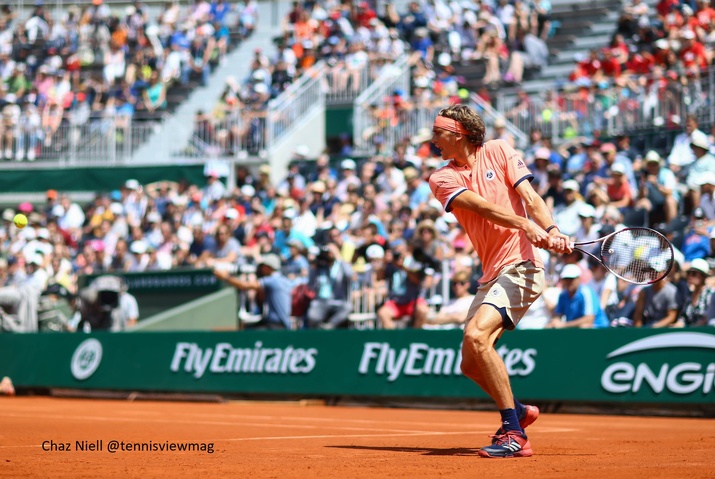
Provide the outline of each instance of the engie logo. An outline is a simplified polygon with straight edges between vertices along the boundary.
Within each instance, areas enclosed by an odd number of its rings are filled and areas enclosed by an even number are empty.
[[[601,377],[601,385],[606,391],[617,394],[630,392],[636,393],[645,388],[649,388],[654,394],[659,394],[666,390],[676,394],[685,395],[700,391],[704,394],[708,394],[715,389],[715,361],[705,364],[697,362],[677,361],[666,362],[653,368],[645,362],[619,361],[606,368]],[[715,349],[715,335],[703,333],[678,332],[657,335],[638,340],[619,348],[607,355],[609,359],[633,353],[657,349],[680,348]]]
[[[101,343],[96,339],[91,338],[84,341],[77,347],[71,359],[71,374],[78,380],[84,380],[90,377],[97,369],[101,362],[103,349]]]

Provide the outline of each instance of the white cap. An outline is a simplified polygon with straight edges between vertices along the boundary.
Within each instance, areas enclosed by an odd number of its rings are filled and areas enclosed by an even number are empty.
[[[707,184],[711,185],[715,185],[715,172],[710,171],[706,171],[698,175],[698,176],[695,182],[698,186],[706,185]]]
[[[380,245],[374,244],[370,246],[369,246],[366,251],[366,256],[370,259],[380,259],[384,258],[384,254],[385,254],[384,250]]]
[[[139,189],[140,185],[137,179],[130,179],[126,181],[124,186],[128,189],[135,190]]]
[[[341,169],[354,170],[356,170],[356,164],[354,160],[350,159],[346,159],[341,162]]]
[[[566,264],[562,270],[560,276],[561,279],[570,279],[579,278],[582,274],[581,269],[577,265],[573,264]]]
[[[288,209],[283,212],[283,218],[287,218],[292,220],[296,218],[297,216],[295,209],[291,208],[292,209]]]
[[[457,220],[453,213],[449,212],[447,212],[443,214],[443,218],[445,222],[450,224],[458,222],[457,221]]]
[[[710,275],[710,267],[708,262],[704,259],[700,258],[696,258],[691,261],[689,270],[695,270],[700,272],[708,276]]]
[[[685,29],[681,34],[681,38],[691,40],[695,38],[695,35],[693,31],[689,29]]]
[[[237,209],[231,208],[226,211],[225,215],[224,215],[226,219],[236,219],[239,217],[239,213]]]
[[[178,240],[182,243],[191,244],[194,239],[191,229],[186,226],[180,226],[177,230],[176,234]]]
[[[623,175],[627,172],[623,164],[619,163],[614,163],[611,167],[611,173],[614,174],[618,174]]]
[[[34,265],[42,266],[43,262],[43,260],[40,254],[35,253],[35,254],[30,255],[27,259],[27,264],[36,264]]]
[[[652,150],[648,151],[644,158],[646,162],[655,162],[659,163],[661,161],[661,157],[656,151]]]
[[[115,216],[124,214],[124,207],[121,203],[117,202],[115,202],[110,204],[110,210]]]
[[[135,254],[141,254],[146,253],[147,249],[147,245],[144,241],[140,240],[137,240],[132,243],[130,247],[130,251]]]
[[[39,228],[37,231],[37,238],[49,240],[50,238],[50,234],[48,229],[46,228]]]
[[[161,215],[157,212],[156,211],[149,213],[147,216],[147,222],[150,223],[160,223],[161,221]]]
[[[578,215],[582,217],[591,218],[595,217],[596,213],[595,209],[592,205],[585,203],[579,208]]]
[[[246,184],[241,187],[240,190],[243,195],[249,197],[253,197],[256,193],[255,189],[252,185]]]
[[[709,150],[710,144],[709,140],[706,134],[701,131],[697,130],[691,134],[691,146],[699,147],[705,150]]]
[[[574,180],[565,180],[562,185],[564,190],[571,190],[579,192],[580,188],[578,183]]]

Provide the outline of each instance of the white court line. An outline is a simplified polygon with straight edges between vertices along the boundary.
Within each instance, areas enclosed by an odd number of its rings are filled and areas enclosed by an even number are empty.
[[[440,422],[397,421],[386,419],[376,419],[372,420],[368,419],[328,418],[322,417],[311,417],[279,416],[253,415],[219,414],[197,413],[188,413],[187,416],[206,417],[239,418],[244,418],[270,420],[290,420],[307,421],[338,422],[362,424],[380,423],[428,426],[470,427],[475,426],[472,424],[460,424]]]
[[[247,441],[301,439],[319,439],[366,438],[389,437],[406,437],[429,436],[464,435],[488,434],[488,431],[485,430],[481,431],[442,432],[395,433],[387,434],[368,434],[360,435],[356,434],[344,435],[323,435],[301,436],[277,436],[257,437],[237,438],[219,439],[214,442],[229,441]]]
[[[291,424],[231,422],[223,421],[195,421],[172,419],[135,418],[92,416],[37,415],[4,413],[0,413],[0,417],[75,420],[118,422],[141,422],[172,423],[206,425],[237,426],[274,427],[281,427],[303,429],[317,429],[326,427],[325,425],[321,426]],[[430,434],[435,431],[429,431],[383,428],[367,428],[344,426],[326,426],[334,429],[351,431],[382,431],[394,433],[423,434]],[[544,433],[572,432],[578,430],[573,428],[543,427],[536,426],[531,429]],[[257,416],[246,416],[254,418],[275,419],[304,419],[311,420],[312,418]],[[340,419],[316,418],[316,420],[346,422]],[[375,421],[353,420],[351,421],[365,423],[386,421]],[[420,423],[424,425],[440,425],[432,423]],[[453,426],[447,423],[442,426]]]
[[[255,441],[270,440],[293,440],[316,439],[370,438],[389,437],[408,437],[431,436],[462,435],[468,435],[489,434],[487,430],[473,431],[449,432],[423,432],[401,433],[377,434],[356,434],[334,435],[317,435],[295,436],[274,436],[254,437],[217,439],[210,442],[217,442]],[[42,445],[18,445],[4,446],[0,445],[0,448],[38,448]]]
[[[150,422],[159,423],[208,425],[237,426],[272,427],[286,428],[309,429],[323,429],[327,426],[297,425],[269,423],[256,423],[213,421],[193,421],[169,419],[131,418],[92,416],[69,416],[47,415],[31,415],[0,413],[0,417],[20,418],[43,419],[77,420],[117,422]],[[333,429],[351,431],[383,431],[401,433],[429,433],[430,431],[411,430],[383,428],[367,428],[343,426],[328,426]]]

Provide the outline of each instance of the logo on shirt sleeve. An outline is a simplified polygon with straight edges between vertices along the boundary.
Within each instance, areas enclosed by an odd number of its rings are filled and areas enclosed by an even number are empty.
[[[492,181],[495,177],[496,175],[494,171],[490,169],[485,172],[485,179],[488,181]]]

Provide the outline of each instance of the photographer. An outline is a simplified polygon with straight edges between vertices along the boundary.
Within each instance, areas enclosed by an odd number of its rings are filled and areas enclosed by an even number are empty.
[[[276,254],[265,254],[258,263],[258,279],[243,280],[230,276],[229,272],[224,269],[214,269],[213,273],[217,278],[242,291],[251,290],[257,291],[258,300],[266,306],[266,312],[261,321],[251,326],[252,329],[265,329],[272,330],[291,329],[291,293],[292,289],[290,280],[281,273],[281,260]]]
[[[100,276],[92,281],[89,286],[80,290],[79,295],[79,305],[81,318],[76,330],[87,332],[101,330],[121,331],[125,328],[127,321],[120,306],[120,298],[123,288],[121,278],[114,276]]]
[[[352,304],[350,300],[350,284],[353,274],[351,266],[347,263],[341,260],[339,248],[333,242],[321,248],[311,268],[308,284],[311,290],[315,292],[315,297],[311,302],[307,314],[308,323],[310,328],[335,329],[347,326],[348,315],[352,312]]]
[[[411,327],[420,328],[426,321],[428,310],[428,306],[425,299],[421,297],[422,283],[426,276],[423,264],[419,263],[408,250],[406,244],[402,243],[393,250],[388,250],[385,255],[386,267],[386,276],[388,283],[388,299],[377,313],[379,321],[384,329],[396,329],[395,320],[406,316],[410,318],[409,323]]]

